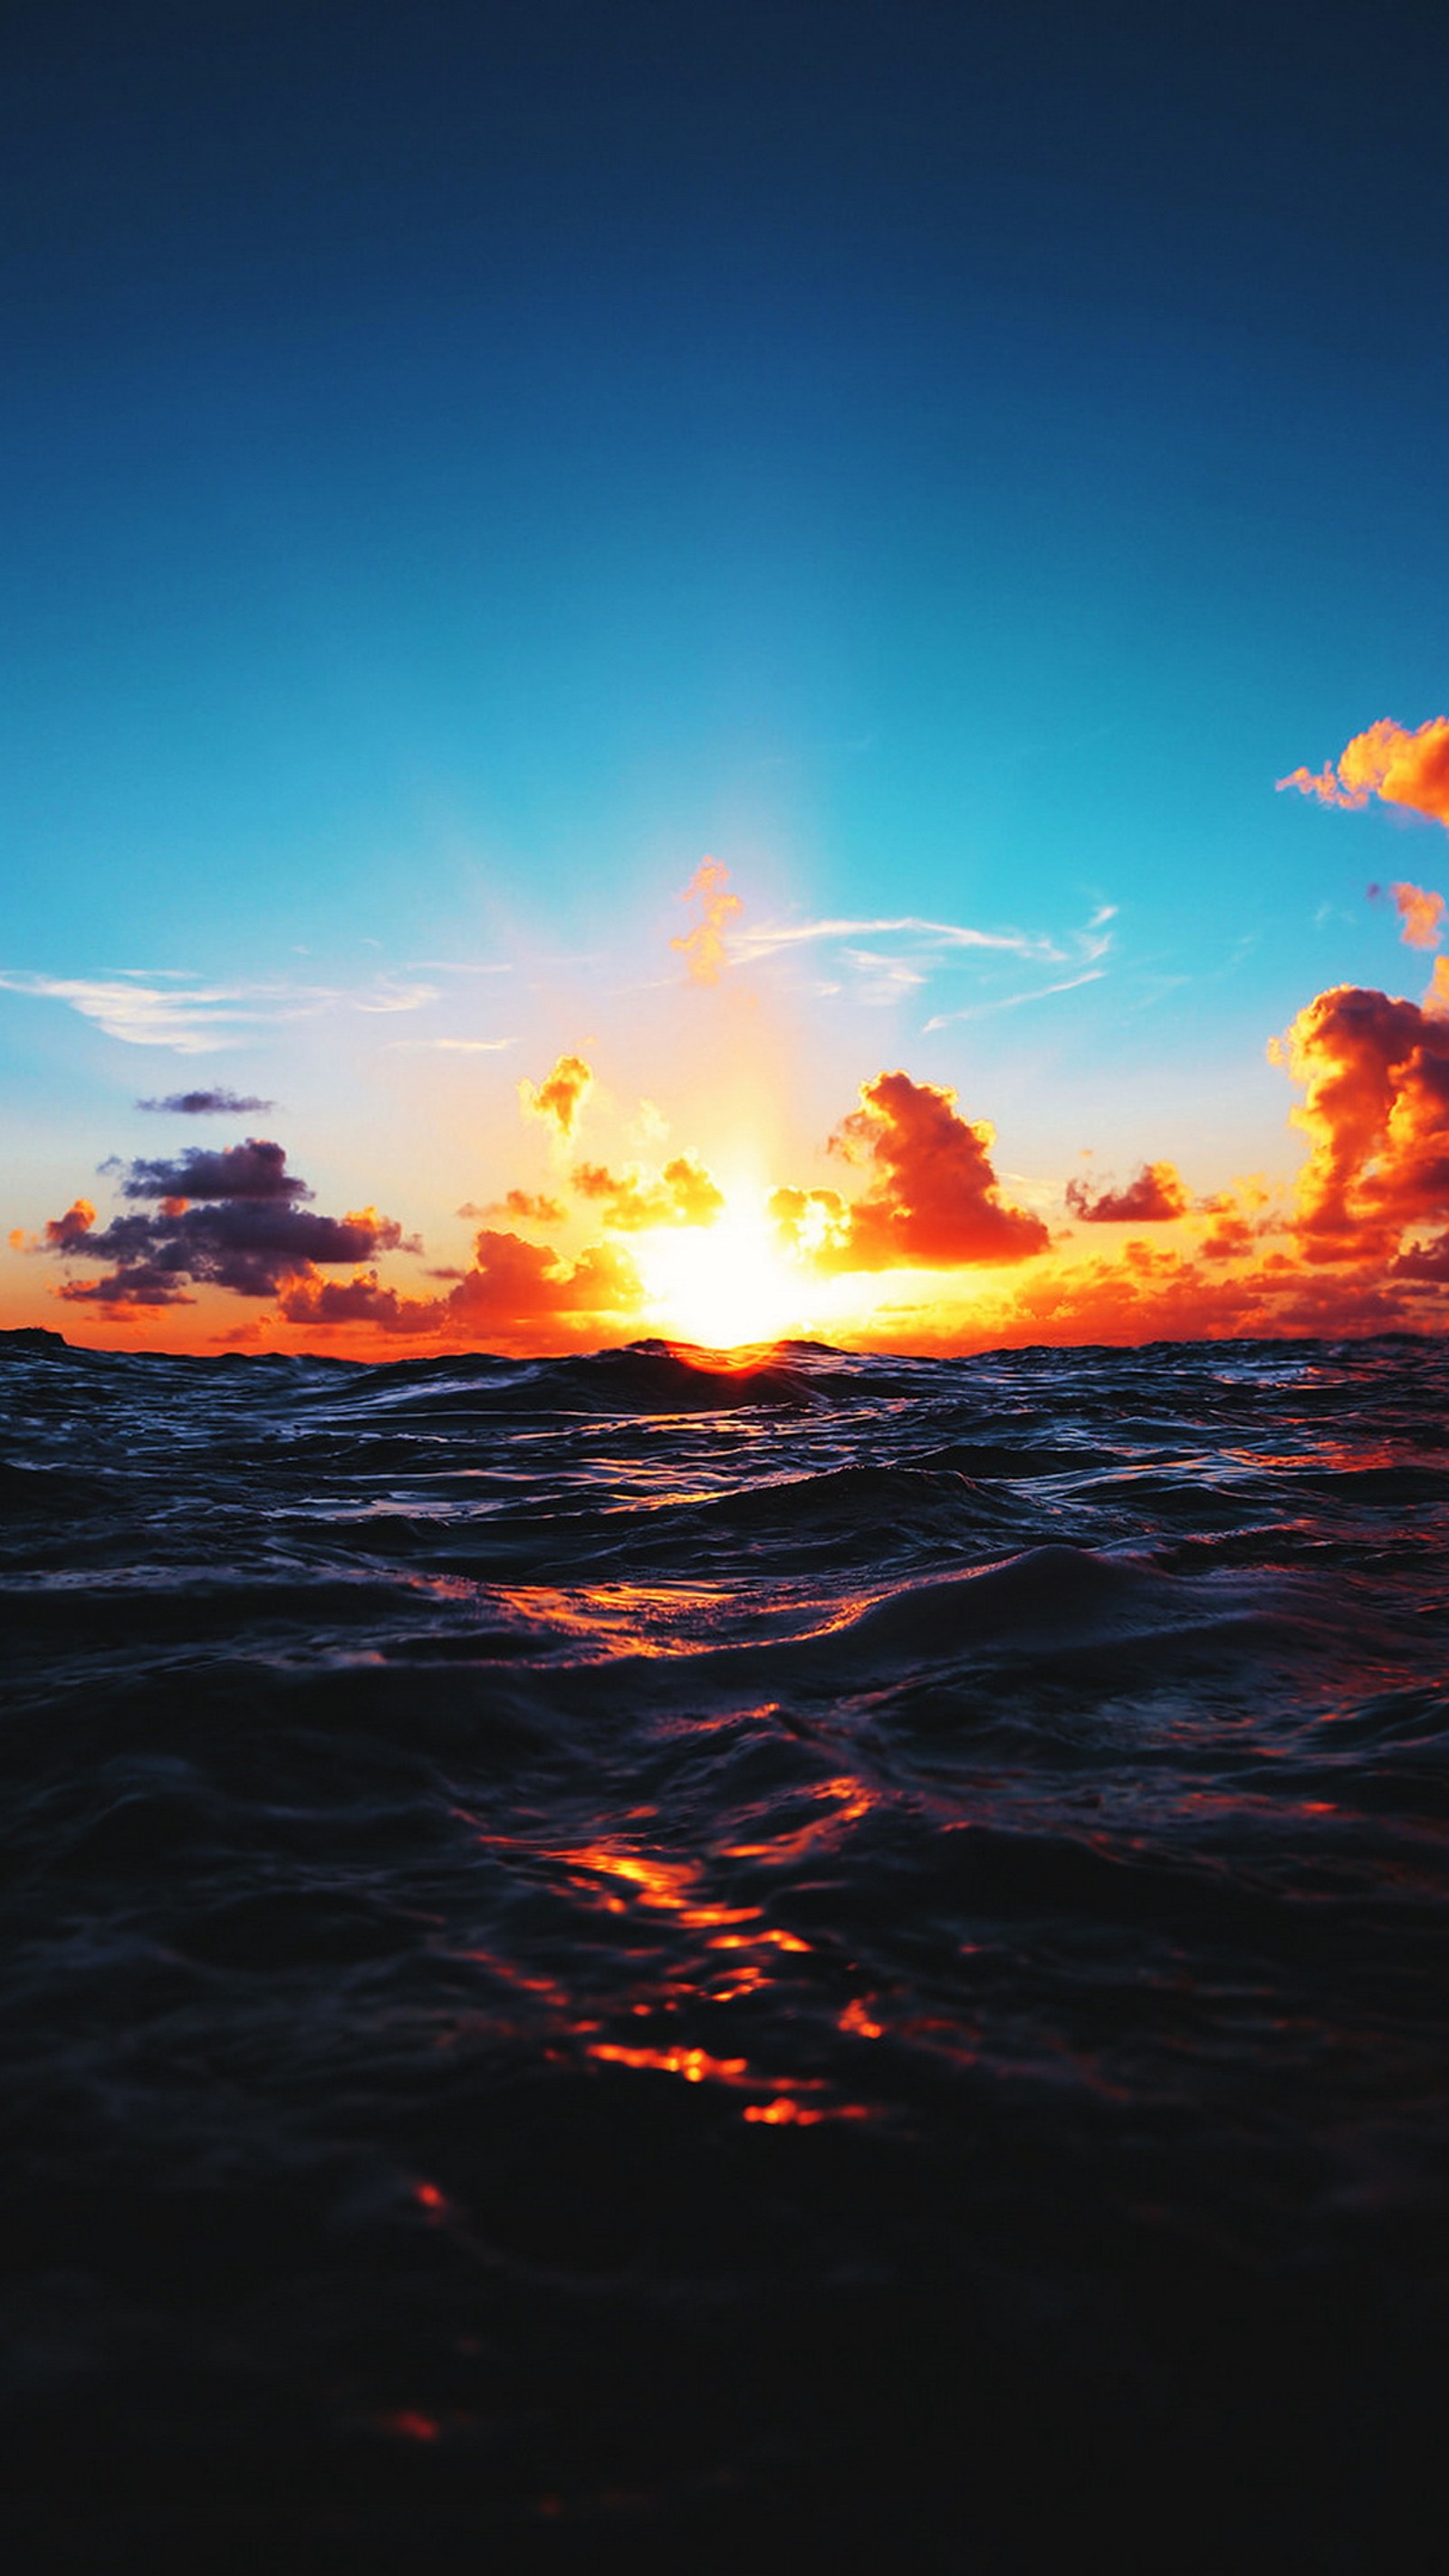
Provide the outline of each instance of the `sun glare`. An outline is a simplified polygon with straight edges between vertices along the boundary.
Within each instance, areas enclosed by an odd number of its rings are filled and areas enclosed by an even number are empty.
[[[806,1280],[780,1249],[762,1210],[731,1197],[722,1216],[710,1227],[658,1228],[638,1237],[635,1254],[655,1321],[668,1332],[715,1350],[771,1341],[806,1324],[806,1306],[813,1303]]]

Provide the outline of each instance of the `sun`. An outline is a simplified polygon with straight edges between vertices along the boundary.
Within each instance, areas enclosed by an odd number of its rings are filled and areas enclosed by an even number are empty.
[[[667,1332],[709,1348],[722,1350],[775,1340],[804,1328],[816,1300],[806,1276],[782,1251],[762,1209],[741,1196],[729,1196],[724,1213],[709,1227],[658,1228],[641,1234],[633,1248],[653,1319]]]

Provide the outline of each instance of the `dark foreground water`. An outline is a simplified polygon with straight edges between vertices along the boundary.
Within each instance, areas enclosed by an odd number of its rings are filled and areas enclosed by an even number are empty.
[[[78,2572],[666,2568],[1088,2568],[1344,2570],[1440,2566],[1445,2397],[1449,1357],[1428,1343],[1195,1346],[905,1362],[792,1346],[731,1377],[653,1345],[579,1361],[398,1364],[91,1356],[17,1335],[0,1344],[6,1648],[3,2092],[11,2565]]]

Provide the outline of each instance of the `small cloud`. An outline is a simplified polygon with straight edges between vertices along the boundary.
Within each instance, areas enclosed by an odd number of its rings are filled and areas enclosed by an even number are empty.
[[[690,980],[705,984],[715,984],[723,967],[729,962],[725,939],[725,925],[744,909],[740,898],[727,891],[729,872],[723,865],[708,857],[704,858],[680,900],[701,902],[702,918],[689,933],[671,940],[670,947],[686,955]]]
[[[237,1094],[223,1087],[218,1087],[137,1100],[136,1107],[141,1111],[191,1116],[268,1114],[277,1106],[274,1101],[254,1096]]]
[[[479,1208],[467,1203],[457,1211],[460,1216],[472,1218],[507,1215],[518,1221],[556,1227],[565,1221],[566,1211],[562,1203],[545,1193],[531,1193],[519,1188],[510,1188],[502,1199]]]
[[[555,1126],[563,1139],[572,1137],[584,1103],[593,1085],[593,1075],[590,1067],[577,1055],[561,1055],[541,1085],[536,1086],[526,1078],[519,1085],[520,1101],[525,1112]]]
[[[505,1051],[517,1042],[512,1036],[489,1041],[443,1037],[431,1038],[413,1038],[388,1042],[388,1051],[429,1051],[473,1054]]]
[[[1186,1214],[1190,1204],[1189,1194],[1173,1164],[1167,1160],[1143,1165],[1135,1176],[1122,1190],[1103,1188],[1094,1193],[1085,1179],[1070,1179],[1065,1190],[1066,1204],[1076,1217],[1089,1223],[1168,1222]]]
[[[1439,947],[1442,936],[1446,904],[1444,895],[1417,886],[1407,881],[1394,881],[1387,890],[1400,918],[1400,935],[1404,944],[1423,950]],[[1381,890],[1373,887],[1370,894],[1378,894]]]

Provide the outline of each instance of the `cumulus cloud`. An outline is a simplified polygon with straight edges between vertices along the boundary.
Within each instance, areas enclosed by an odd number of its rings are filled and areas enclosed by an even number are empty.
[[[416,1249],[397,1223],[370,1206],[336,1219],[297,1204],[312,1195],[304,1180],[286,1170],[284,1149],[266,1140],[247,1140],[245,1145],[214,1154],[195,1149],[172,1162],[141,1160],[131,1163],[121,1182],[123,1198],[159,1201],[154,1211],[122,1213],[99,1227],[94,1205],[81,1198],[62,1217],[48,1221],[42,1241],[16,1247],[109,1266],[98,1278],[66,1281],[57,1293],[69,1302],[144,1309],[192,1302],[191,1287],[208,1283],[247,1297],[267,1297],[320,1265],[357,1263],[396,1248]]]
[[[700,902],[702,909],[700,921],[685,935],[671,939],[671,947],[685,955],[691,980],[712,985],[729,959],[725,935],[726,925],[744,909],[740,898],[727,890],[729,870],[711,858],[705,857],[680,900]]]
[[[1449,1017],[1372,989],[1341,986],[1317,995],[1270,1051],[1305,1088],[1305,1098],[1291,1116],[1312,1144],[1309,1160],[1300,1179],[1295,1229],[1300,1250],[1309,1261],[1383,1261],[1393,1252],[1403,1231],[1412,1224],[1449,1215]]]
[[[218,1087],[137,1100],[136,1107],[143,1111],[195,1116],[228,1114],[239,1115],[266,1114],[276,1106],[273,1101],[249,1095],[239,1095],[223,1087]]]
[[[21,1228],[11,1229],[8,1238],[11,1249],[20,1252],[61,1250],[88,1237],[98,1215],[95,1206],[87,1198],[79,1197],[60,1217],[46,1221],[41,1237],[30,1236]]]
[[[619,1317],[634,1317],[644,1304],[644,1289],[628,1257],[606,1246],[590,1247],[571,1263],[513,1233],[482,1229],[476,1238],[473,1267],[441,1297],[410,1298],[379,1282],[373,1270],[343,1283],[304,1278],[283,1292],[280,1310],[289,1321],[315,1327],[365,1326],[390,1336],[445,1341],[452,1345],[537,1347],[540,1337],[588,1338]]]
[[[694,1157],[686,1154],[670,1160],[655,1180],[633,1165],[620,1176],[604,1167],[585,1163],[575,1167],[570,1177],[578,1195],[604,1205],[603,1223],[617,1231],[637,1231],[665,1226],[709,1226],[724,1211],[724,1197],[705,1167]]]
[[[848,1202],[832,1191],[779,1191],[770,1210],[786,1241],[822,1269],[876,1271],[896,1268],[1018,1263],[1047,1248],[1049,1233],[1041,1219],[1004,1201],[989,1154],[996,1134],[988,1122],[968,1122],[957,1113],[955,1092],[915,1081],[899,1071],[884,1072],[860,1089],[861,1107],[844,1120],[829,1142],[832,1150],[870,1175],[865,1193]]]
[[[566,1054],[560,1056],[542,1083],[536,1086],[526,1078],[519,1084],[519,1096],[525,1112],[555,1126],[560,1136],[566,1140],[573,1136],[584,1103],[593,1086],[593,1074],[587,1063],[577,1055]]]
[[[130,1199],[197,1200],[309,1200],[313,1194],[302,1177],[287,1172],[285,1149],[273,1141],[249,1138],[243,1144],[215,1151],[192,1147],[176,1159],[140,1158],[131,1162],[122,1185],[123,1195]]]
[[[1190,1205],[1188,1193],[1174,1165],[1166,1160],[1143,1165],[1133,1179],[1121,1190],[1103,1188],[1094,1193],[1085,1178],[1070,1179],[1065,1190],[1066,1204],[1079,1219],[1089,1223],[1166,1222],[1185,1215]]]
[[[1449,716],[1430,719],[1416,729],[1406,729],[1390,718],[1381,719],[1350,740],[1342,753],[1317,774],[1301,766],[1276,783],[1280,789],[1291,787],[1330,806],[1361,810],[1374,796],[1449,825]]]

